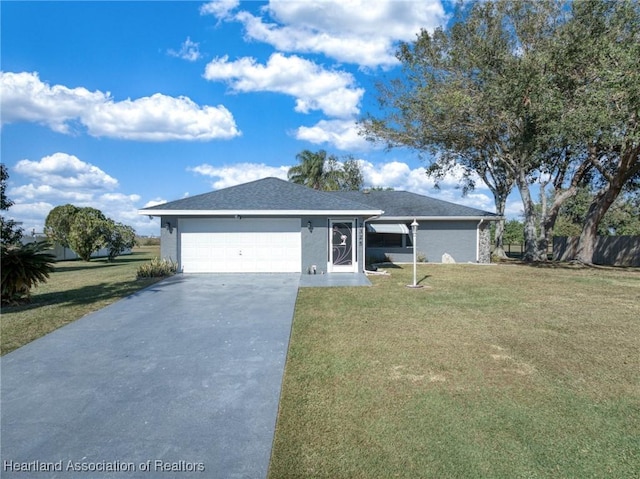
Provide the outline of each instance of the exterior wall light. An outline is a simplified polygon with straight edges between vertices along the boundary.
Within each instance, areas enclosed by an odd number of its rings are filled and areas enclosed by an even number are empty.
[[[313,231],[313,226],[311,221],[308,221],[307,223],[307,227],[310,233],[311,232]]]

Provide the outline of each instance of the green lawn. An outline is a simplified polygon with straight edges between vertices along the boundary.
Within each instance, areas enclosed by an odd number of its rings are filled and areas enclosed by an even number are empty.
[[[418,277],[427,288],[412,291],[404,286],[412,282],[412,269],[389,269],[391,277],[372,277],[373,288],[334,288],[300,289],[287,362],[269,478],[637,478],[640,470],[640,270],[511,265],[419,265]]]
[[[97,259],[90,262],[79,261],[62,261],[55,264],[55,269],[48,281],[32,290],[32,300],[30,304],[14,307],[3,307],[1,318],[1,354],[5,354],[56,329],[82,317],[157,281],[157,279],[136,280],[137,268],[159,254],[159,246],[147,246],[134,249],[133,254],[119,257],[111,264],[104,259]]]

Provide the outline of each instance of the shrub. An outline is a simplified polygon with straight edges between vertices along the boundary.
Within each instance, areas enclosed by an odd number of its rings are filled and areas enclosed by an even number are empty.
[[[1,304],[15,304],[28,301],[30,297],[30,290],[38,284],[46,282],[54,268],[55,256],[49,252],[51,247],[50,243],[45,241],[31,243],[24,245],[1,246]]]
[[[111,220],[107,220],[108,227],[105,230],[105,237],[106,247],[108,251],[108,261],[111,262],[118,256],[127,250],[129,250],[136,245],[136,239],[135,230],[130,226],[125,225],[121,223],[116,223]]]
[[[163,277],[170,276],[176,273],[178,268],[178,264],[172,260],[160,259],[156,257],[146,264],[142,265],[138,268],[137,275],[137,279],[144,278]]]
[[[426,255],[424,253],[418,252],[416,256],[417,256],[417,262],[424,263],[428,262]]]

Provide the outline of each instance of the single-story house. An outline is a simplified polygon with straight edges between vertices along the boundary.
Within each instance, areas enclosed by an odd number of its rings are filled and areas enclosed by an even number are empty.
[[[489,224],[498,217],[488,212],[402,191],[340,192],[319,191],[275,178],[267,178],[255,181],[139,210],[140,214],[161,218],[161,257],[178,262],[179,269],[185,273],[206,272],[288,272],[317,273],[362,272],[365,268],[365,250],[368,258],[382,258],[386,255],[395,262],[412,262],[414,248],[410,225],[415,220],[419,223],[415,248],[421,259],[439,263],[443,254],[448,253],[458,262],[490,262]]]

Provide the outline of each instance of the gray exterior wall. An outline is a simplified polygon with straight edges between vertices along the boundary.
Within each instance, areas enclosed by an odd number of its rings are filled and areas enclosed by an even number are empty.
[[[168,216],[162,216],[161,219],[161,258],[177,262],[179,261],[178,240],[179,235],[178,226],[178,217]],[[166,227],[168,223],[170,226]]]
[[[363,218],[315,216],[306,216],[301,218],[302,263],[301,272],[306,275],[312,266],[316,264],[316,274],[327,273],[329,257],[329,220],[356,220],[356,228],[357,236],[356,245],[358,249],[356,254],[357,260],[357,271],[360,272],[364,271],[364,261]],[[311,231],[307,225],[311,222],[312,227]]]
[[[417,256],[426,256],[426,262],[441,263],[444,252],[450,254],[456,262],[477,262],[478,246],[478,226],[479,220],[461,221],[438,221],[418,220],[419,226],[417,237]],[[393,262],[406,263],[413,261],[413,247],[399,248],[383,248],[367,248],[367,254],[378,257],[389,256]],[[487,245],[487,252],[481,251],[480,262],[491,262]],[[388,223],[405,223],[410,221],[388,221]],[[486,229],[488,235],[488,221]]]
[[[306,216],[300,218],[301,236],[301,272],[306,275],[311,265],[316,265],[317,274],[327,273],[329,255],[328,250],[329,243],[328,234],[329,217]],[[162,216],[161,221],[161,258],[180,262],[179,251],[179,238],[178,217],[172,216]],[[357,255],[358,271],[364,271],[362,228],[362,218],[357,218],[357,232],[358,236],[356,244],[358,248]],[[330,219],[338,219],[351,220],[355,218],[332,217]],[[310,221],[313,228],[307,227]],[[168,222],[171,226],[167,227]]]
[[[441,263],[443,254],[447,253],[451,255],[456,262],[476,262],[478,242],[477,229],[479,221],[423,221],[419,229],[417,251],[426,255],[428,262]]]
[[[302,260],[301,273],[306,274],[313,265],[316,265],[316,274],[327,273],[328,245],[328,218],[324,217],[303,217],[301,220],[301,238]],[[308,227],[309,220],[312,225],[312,232]]]

